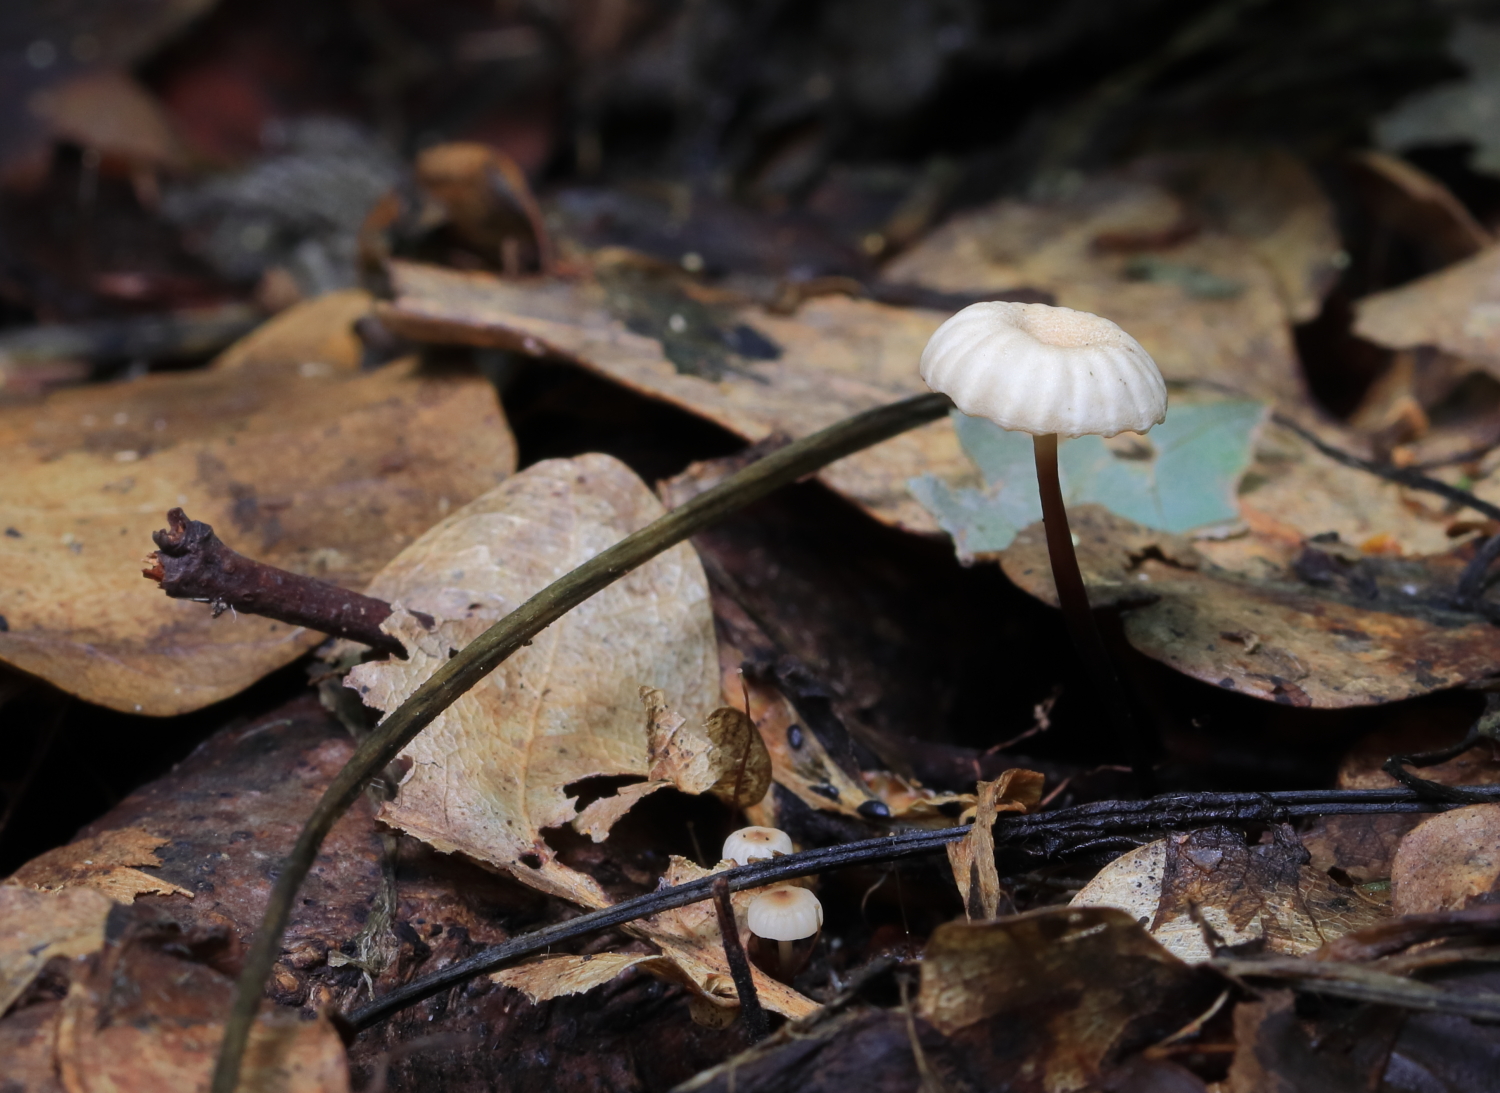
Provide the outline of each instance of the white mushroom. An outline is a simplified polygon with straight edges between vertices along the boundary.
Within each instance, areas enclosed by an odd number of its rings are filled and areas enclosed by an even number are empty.
[[[732,861],[742,866],[754,861],[768,860],[776,856],[793,853],[793,845],[788,835],[779,829],[767,827],[751,826],[734,831],[723,844],[722,859]]]
[[[746,917],[746,924],[751,934],[751,957],[766,970],[780,979],[789,981],[810,955],[823,923],[822,905],[813,893],[804,888],[787,886],[774,888],[758,896],[750,903]],[[775,942],[775,960],[767,960],[769,947],[760,942]]]
[[[1061,609],[1081,658],[1114,708],[1124,730],[1138,780],[1149,782],[1148,751],[1139,737],[1091,611],[1075,553],[1058,476],[1058,436],[1115,435],[1126,430],[1143,433],[1164,420],[1167,409],[1166,385],[1155,363],[1138,342],[1111,321],[1089,313],[1041,304],[986,302],[972,305],[955,314],[934,333],[923,353],[919,370],[930,388],[949,395],[961,412],[988,419],[1005,429],[1032,433],[1048,550]]]

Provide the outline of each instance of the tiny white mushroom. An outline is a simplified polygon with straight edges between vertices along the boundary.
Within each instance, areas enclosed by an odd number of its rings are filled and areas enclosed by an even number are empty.
[[[961,413],[988,419],[1006,430],[1031,432],[1048,549],[1061,610],[1082,660],[1118,713],[1142,789],[1149,780],[1147,748],[1140,739],[1088,603],[1071,536],[1058,475],[1058,436],[1113,435],[1126,431],[1143,433],[1166,418],[1168,392],[1158,367],[1138,342],[1114,323],[1097,315],[1043,304],[984,302],[965,307],[936,330],[923,352],[919,371],[930,388],[950,396]]]
[[[746,924],[752,936],[752,957],[768,955],[755,942],[774,942],[776,958],[773,967],[767,969],[779,979],[790,980],[810,954],[822,927],[823,915],[821,903],[813,893],[802,887],[776,887],[758,896],[749,906],[746,917]],[[756,962],[766,964],[763,959]]]
[[[738,830],[729,835],[723,846],[722,859],[732,861],[741,866],[748,864],[753,861],[768,860],[776,856],[793,853],[793,845],[788,835],[779,829],[759,826],[750,826]]]

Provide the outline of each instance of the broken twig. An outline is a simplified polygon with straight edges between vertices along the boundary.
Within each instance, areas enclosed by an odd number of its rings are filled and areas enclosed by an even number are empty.
[[[1461,806],[1457,803],[1430,801],[1407,789],[1394,789],[1172,794],[1141,801],[1104,801],[1049,813],[1012,815],[998,818],[992,833],[997,848],[1043,860],[1099,849],[1126,850],[1138,845],[1143,834],[1220,824],[1275,823],[1309,816],[1438,812]],[[711,898],[716,883],[737,891],[854,865],[868,865],[937,850],[969,833],[970,825],[934,831],[919,830],[783,855],[645,894],[511,939],[414,980],[346,1015],[354,1030],[363,1030],[411,1005],[525,957],[601,930]],[[1487,801],[1500,801],[1500,786],[1466,787]]]
[[[390,604],[331,583],[297,574],[244,557],[223,543],[207,523],[189,519],[180,507],[167,512],[169,528],[152,533],[159,550],[150,556],[152,563],[142,575],[157,582],[169,597],[210,603],[215,617],[229,608],[363,643],[380,652],[405,656],[402,645],[379,628],[392,611]],[[432,617],[414,612],[413,616],[426,627],[433,626]]]
[[[766,1014],[760,1003],[748,959],[739,932],[730,898],[729,881],[721,876],[715,879],[712,889],[716,913],[726,958],[739,999],[742,1013],[751,1042],[758,1042],[766,1036],[769,1030]]]

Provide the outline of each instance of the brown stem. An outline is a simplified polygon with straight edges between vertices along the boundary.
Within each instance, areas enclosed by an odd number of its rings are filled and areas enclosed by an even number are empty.
[[[766,1036],[769,1030],[767,1017],[758,997],[750,965],[737,926],[731,901],[728,879],[720,876],[713,884],[713,898],[726,957],[740,1002],[742,1012],[751,1041],[758,1042]]]
[[[244,557],[224,544],[207,523],[189,519],[180,507],[168,511],[169,528],[152,533],[159,550],[151,556],[153,563],[142,575],[157,581],[169,597],[210,603],[216,617],[228,608],[364,643],[383,653],[405,655],[401,644],[380,630],[380,625],[391,613],[392,605],[327,582],[296,574]],[[430,616],[413,613],[426,627],[433,625]]]
[[[1149,756],[1093,614],[1078,564],[1061,489],[1058,471],[1058,438],[1056,434],[1034,435],[1034,451],[1047,545],[1060,607],[1071,638],[1085,668],[1099,688],[1106,706],[1114,711],[1141,793],[1150,795],[1153,781]]]

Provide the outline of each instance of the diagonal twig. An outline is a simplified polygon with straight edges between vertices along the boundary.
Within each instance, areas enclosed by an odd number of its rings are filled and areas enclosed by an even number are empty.
[[[759,1000],[747,955],[740,937],[730,896],[729,880],[721,875],[714,881],[712,889],[716,913],[726,957],[737,992],[751,1042],[758,1042],[766,1036],[769,1030],[766,1014]]]

